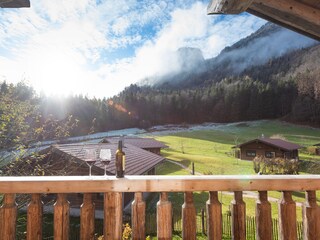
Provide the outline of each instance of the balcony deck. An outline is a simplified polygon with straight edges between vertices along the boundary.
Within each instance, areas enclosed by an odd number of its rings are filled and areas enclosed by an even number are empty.
[[[135,199],[132,205],[132,219],[133,239],[145,239],[145,203],[142,197],[143,192],[160,192],[160,198],[157,204],[157,233],[158,239],[172,239],[172,206],[168,198],[168,192],[184,192],[185,199],[182,209],[182,239],[196,239],[196,213],[193,201],[193,192],[204,191],[209,192],[209,198],[206,203],[207,209],[207,233],[208,239],[222,239],[222,212],[221,204],[218,199],[218,191],[234,191],[234,199],[231,203],[232,238],[239,240],[246,239],[246,208],[242,196],[242,191],[258,191],[258,198],[256,202],[256,240],[272,240],[271,204],[268,202],[267,191],[282,191],[282,198],[279,202],[279,239],[286,240],[297,240],[296,213],[296,204],[292,199],[292,191],[301,191],[306,192],[306,201],[303,208],[304,239],[320,239],[320,223],[319,219],[320,213],[316,200],[316,190],[320,189],[320,175],[280,176],[225,176],[127,176],[121,179],[110,176],[106,177],[102,176],[38,177],[0,177],[0,193],[4,194],[3,204],[0,208],[0,239],[16,239],[17,205],[15,201],[16,194],[31,194],[31,200],[27,210],[27,239],[42,239],[42,225],[43,205],[41,201],[41,194],[48,193],[58,194],[54,206],[54,239],[69,239],[69,204],[66,197],[67,193],[84,193],[81,209],[81,218],[80,231],[81,239],[94,239],[94,217],[95,207],[92,198],[92,193],[104,193],[104,239],[122,239],[122,192],[135,192]]]

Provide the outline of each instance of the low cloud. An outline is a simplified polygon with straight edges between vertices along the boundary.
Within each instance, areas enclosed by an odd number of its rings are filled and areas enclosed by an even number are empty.
[[[238,16],[206,16],[207,2],[189,0],[165,1],[151,0],[143,3],[133,0],[104,1],[100,3],[96,1],[82,0],[58,1],[44,0],[35,2],[30,9],[8,10],[1,10],[0,23],[0,76],[8,81],[15,82],[27,77],[29,81],[39,89],[47,84],[49,88],[55,84],[47,82],[53,81],[54,77],[63,79],[58,81],[65,81],[74,93],[80,93],[100,97],[109,96],[116,94],[128,85],[150,76],[161,76],[179,71],[181,65],[176,53],[179,48],[188,47],[200,48],[205,58],[215,57],[225,47],[250,34],[263,24],[263,20],[246,14]],[[59,56],[64,59],[59,60]]]
[[[290,51],[307,47],[317,42],[314,40],[284,28],[276,27],[276,30],[265,36],[258,38],[253,41],[249,42],[249,44],[233,50],[225,52],[218,60],[220,62],[226,60],[232,64],[232,67],[235,73],[240,73],[244,70],[249,67],[265,64],[270,59],[279,57]]]

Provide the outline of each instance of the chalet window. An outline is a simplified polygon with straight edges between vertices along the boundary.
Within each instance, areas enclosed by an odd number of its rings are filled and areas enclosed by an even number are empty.
[[[271,158],[275,157],[275,152],[267,151],[265,153],[265,157],[267,158]]]
[[[249,157],[255,157],[256,155],[256,151],[254,150],[247,150],[246,152],[246,156]]]

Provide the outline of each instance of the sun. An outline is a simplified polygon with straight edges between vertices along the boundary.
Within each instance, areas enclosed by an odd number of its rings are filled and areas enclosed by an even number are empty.
[[[50,50],[46,49],[45,51],[41,52],[34,53],[29,57],[28,62],[28,79],[36,90],[43,93],[47,95],[67,95],[81,93],[85,90],[84,89],[85,75],[83,69],[79,63],[79,59],[73,54],[56,49]]]

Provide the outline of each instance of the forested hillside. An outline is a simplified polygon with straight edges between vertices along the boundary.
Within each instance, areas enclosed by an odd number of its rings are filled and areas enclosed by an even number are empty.
[[[154,79],[150,77],[138,85],[133,85],[127,88],[111,100],[126,109],[131,115],[124,115],[123,121],[129,122],[139,126],[148,126],[167,123],[199,123],[208,121],[219,122],[225,122],[273,118],[284,118],[289,121],[316,125],[320,125],[320,44],[315,41],[270,23],[268,23],[254,33],[231,46],[226,48],[215,58],[204,60],[199,57],[199,52],[195,49],[179,50],[177,54],[181,56],[182,51],[186,57],[184,61],[191,59],[195,66],[191,68],[184,67],[180,72]],[[184,62],[180,61],[180,66],[187,66]]]

